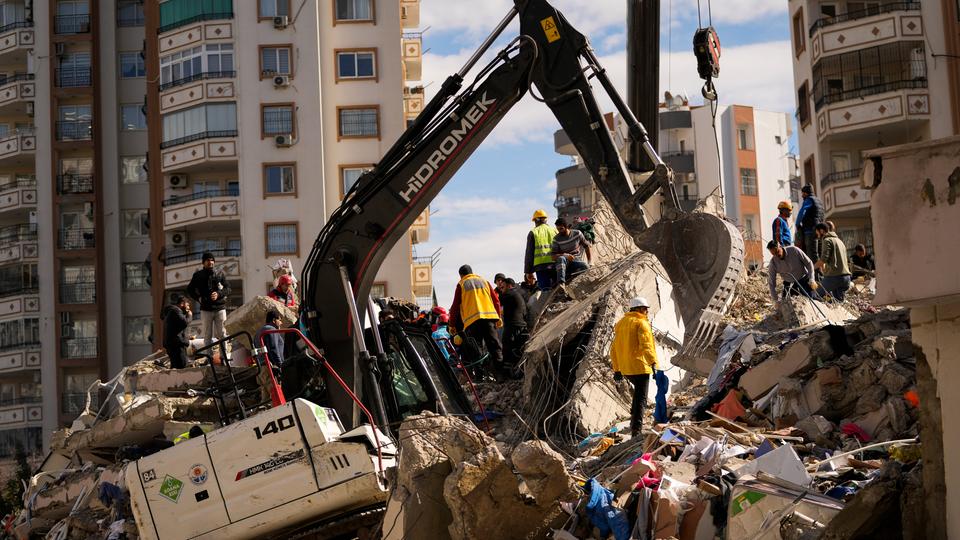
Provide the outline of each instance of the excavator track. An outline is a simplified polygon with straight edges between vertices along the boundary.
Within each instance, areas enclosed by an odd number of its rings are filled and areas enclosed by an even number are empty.
[[[381,525],[386,508],[385,503],[339,516],[333,519],[311,524],[291,532],[273,537],[278,540],[377,540],[381,538]]]

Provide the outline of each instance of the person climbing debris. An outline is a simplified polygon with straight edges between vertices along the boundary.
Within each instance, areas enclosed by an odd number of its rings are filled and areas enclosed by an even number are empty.
[[[610,351],[611,362],[615,381],[620,382],[626,377],[633,386],[630,427],[632,436],[638,436],[641,430],[644,410],[651,375],[658,367],[654,336],[648,319],[649,303],[644,297],[637,297],[629,301],[629,311],[615,324],[613,341]]]
[[[524,263],[525,279],[529,280],[531,276],[536,276],[536,281],[540,291],[546,291],[552,289],[556,280],[555,266],[554,259],[551,253],[551,249],[554,238],[557,234],[557,229],[547,224],[548,216],[544,210],[538,208],[533,215],[534,228],[527,235]]]

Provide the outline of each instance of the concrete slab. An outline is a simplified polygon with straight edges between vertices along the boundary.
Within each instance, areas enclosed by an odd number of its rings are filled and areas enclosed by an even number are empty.
[[[740,385],[750,399],[755,400],[761,397],[773,388],[782,378],[800,374],[816,368],[818,360],[826,360],[832,358],[834,354],[829,342],[829,336],[824,332],[818,332],[795,342],[779,353],[771,356],[744,374],[740,381]]]

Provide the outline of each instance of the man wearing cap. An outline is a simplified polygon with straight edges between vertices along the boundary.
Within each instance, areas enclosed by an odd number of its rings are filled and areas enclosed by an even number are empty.
[[[195,272],[187,288],[188,295],[194,300],[200,303],[202,332],[205,346],[226,337],[224,323],[226,319],[226,299],[230,292],[230,287],[223,272],[215,268],[215,256],[209,252],[205,252],[202,257],[202,268]]]
[[[297,306],[297,301],[293,289],[293,277],[288,274],[283,274],[278,279],[278,285],[268,293],[268,297],[279,302],[287,307],[295,310]]]
[[[547,224],[548,216],[544,210],[538,208],[533,215],[534,228],[528,233],[524,261],[524,272],[527,279],[535,273],[537,284],[540,291],[550,290],[554,285],[556,280],[555,263],[551,250],[554,238],[557,234],[557,230],[552,226]]]
[[[792,245],[792,238],[788,219],[792,212],[792,205],[790,201],[784,200],[778,204],[778,215],[773,222],[773,240],[782,246],[787,246]]]
[[[804,251],[808,258],[812,261],[819,260],[819,243],[815,231],[815,226],[824,221],[825,217],[823,203],[813,195],[813,189],[811,184],[803,185],[802,192],[803,202],[796,218],[796,245]]]
[[[185,333],[192,317],[189,299],[178,293],[174,293],[171,298],[171,304],[166,307],[163,312],[164,323],[163,330],[163,346],[167,353],[172,369],[182,369],[186,367],[186,350],[189,343]]]
[[[631,409],[631,418],[630,427],[632,436],[639,435],[642,426],[643,412],[646,401],[650,376],[657,367],[657,356],[653,333],[648,318],[649,303],[644,297],[637,297],[629,301],[629,310],[614,327],[614,336],[610,351],[610,355],[615,381],[620,382],[625,377],[631,382],[634,388]]]

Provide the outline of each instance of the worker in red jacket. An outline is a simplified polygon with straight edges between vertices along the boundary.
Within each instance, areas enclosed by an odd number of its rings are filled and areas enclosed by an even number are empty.
[[[284,274],[279,277],[277,287],[273,289],[269,292],[268,297],[279,302],[287,307],[295,310],[297,306],[297,301],[293,289],[293,277],[288,274]]]

